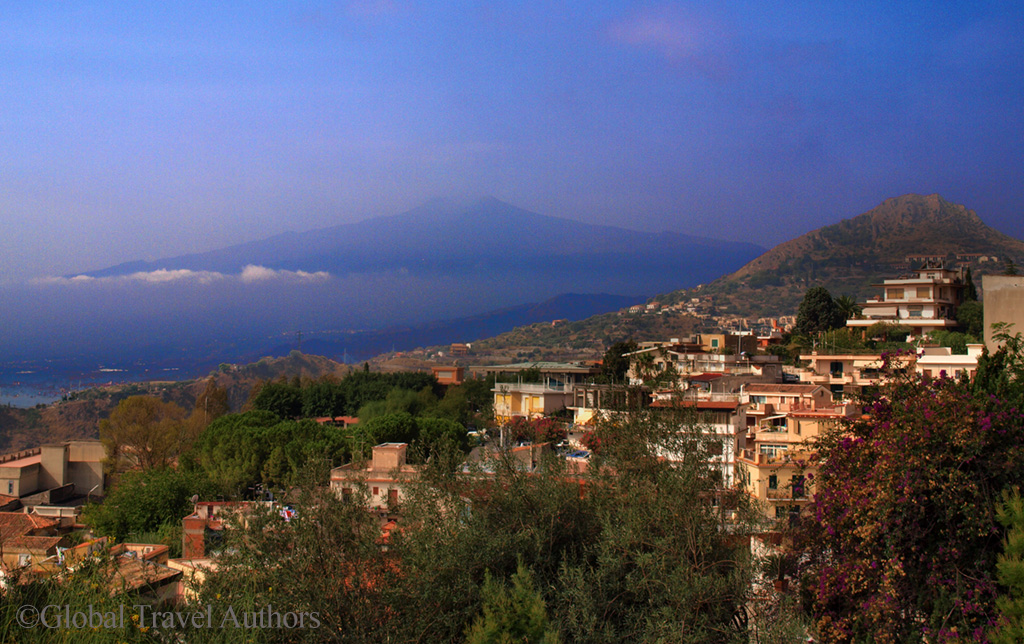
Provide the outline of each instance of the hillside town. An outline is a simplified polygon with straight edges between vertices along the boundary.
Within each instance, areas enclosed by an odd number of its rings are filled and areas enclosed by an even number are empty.
[[[162,451],[154,441],[160,423],[148,425],[137,409],[128,433],[112,434],[113,415],[101,427],[101,440],[71,440],[0,456],[0,592],[44,580],[66,580],[92,560],[91,574],[113,594],[123,593],[159,611],[189,605],[205,597],[204,588],[233,557],[230,534],[267,515],[285,525],[315,510],[304,502],[298,460],[317,457],[300,445],[314,439],[327,457],[332,439],[343,435],[348,462],[333,463],[326,480],[312,483],[346,506],[363,508],[377,531],[376,544],[386,553],[392,541],[423,522],[422,506],[409,516],[449,443],[425,443],[428,433],[465,447],[448,466],[462,482],[459,495],[468,508],[487,503],[502,476],[499,461],[528,477],[553,472],[585,489],[627,465],[610,457],[609,436],[640,418],[669,427],[678,441],[656,445],[653,455],[672,468],[698,461],[711,483],[699,493],[726,533],[742,538],[742,548],[756,560],[794,563],[753,579],[744,600],[733,608],[756,637],[759,617],[775,610],[800,582],[794,564],[803,556],[792,529],[820,515],[819,482],[829,480],[828,461],[818,448],[875,414],[869,401],[895,379],[920,383],[969,382],[1007,339],[1006,329],[1024,328],[1024,281],[1016,275],[984,275],[984,337],[943,346],[936,340],[962,327],[957,310],[979,297],[967,271],[924,256],[915,268],[876,285],[877,294],[858,304],[851,317],[834,320],[838,310],[826,291],[823,308],[810,288],[798,316],[761,322],[759,332],[725,327],[680,338],[628,340],[612,345],[601,362],[537,362],[462,365],[473,345],[452,345],[448,363],[435,363],[430,374],[408,374],[409,389],[384,387],[354,414],[330,402],[311,415],[308,392],[320,386],[320,396],[336,396],[329,383],[297,389],[302,383],[267,383],[249,403],[265,427],[304,417],[319,438],[297,438],[285,450],[300,450],[276,463],[277,452],[263,456],[263,469],[236,481],[250,487],[225,495],[226,488],[179,488],[177,502],[143,510],[157,514],[169,507],[188,508],[178,516],[157,516],[148,541],[129,540],[106,519],[90,523],[104,511],[123,511],[113,493],[147,471],[184,469],[186,452]],[[484,415],[463,415],[461,422],[407,413],[438,391],[430,405],[442,405],[469,383],[485,396]],[[194,444],[221,445],[187,458],[213,473],[238,446],[222,421],[200,426]],[[791,356],[782,341],[802,325],[812,342],[810,349]],[[195,406],[208,419],[212,404],[222,416],[228,409],[210,394]],[[801,628],[830,642],[828,626],[811,622]],[[658,313],[658,304],[647,304],[640,313]],[[157,497],[136,497],[132,502],[143,505]],[[295,476],[270,475],[275,469]]]

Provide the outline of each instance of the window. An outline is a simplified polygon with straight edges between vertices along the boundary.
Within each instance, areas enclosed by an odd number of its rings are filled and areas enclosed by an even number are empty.
[[[785,445],[773,444],[764,444],[759,446],[759,452],[770,457],[774,457],[783,453],[789,448]]]
[[[715,349],[719,348],[719,340],[717,339],[712,339],[711,342],[711,348]]]
[[[768,489],[774,490],[778,489],[778,480],[777,475],[769,475],[768,484]]]
[[[392,488],[388,490],[388,501],[391,506],[397,506],[399,501],[399,496],[398,498],[399,489]]]
[[[9,480],[8,485],[8,495],[14,495],[14,482]]]
[[[831,376],[836,377],[842,377],[844,369],[842,361],[832,361],[830,364],[830,372]]]
[[[904,288],[889,288],[886,292],[886,300],[904,299]]]
[[[749,397],[752,404],[765,404],[767,400],[767,397],[763,395],[753,395]]]
[[[378,486],[374,486],[372,489],[372,494],[376,496],[377,495],[379,495],[379,488]]]
[[[342,489],[342,500],[349,503],[352,499],[352,489],[347,487]]]
[[[929,287],[917,287],[916,292],[916,298],[930,298],[931,294]]]
[[[922,317],[923,307],[922,305],[912,305],[908,307],[908,313],[909,317],[914,318],[918,318]]]

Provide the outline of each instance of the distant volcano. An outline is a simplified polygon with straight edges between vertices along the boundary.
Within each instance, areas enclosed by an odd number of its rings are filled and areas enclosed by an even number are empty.
[[[446,274],[503,272],[520,268],[534,274],[564,271],[590,277],[574,291],[608,291],[598,286],[626,271],[641,279],[656,273],[674,277],[678,285],[711,280],[753,258],[765,249],[752,244],[721,241],[668,232],[648,233],[536,214],[489,197],[466,204],[437,199],[404,213],[300,233],[288,233],[204,253],[179,256],[152,261],[135,261],[82,274],[93,277],[106,277],[161,270],[187,270],[239,275],[249,265],[278,270],[314,272],[326,271],[334,276],[397,270],[414,274]]]

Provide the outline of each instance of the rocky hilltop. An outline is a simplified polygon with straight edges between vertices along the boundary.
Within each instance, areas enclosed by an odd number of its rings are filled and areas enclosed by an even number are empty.
[[[926,196],[910,194],[887,200],[868,212],[810,232],[773,248],[732,273],[701,287],[676,291],[656,299],[662,302],[676,302],[695,297],[710,300],[719,313],[758,317],[793,314],[805,289],[821,284],[837,295],[850,295],[859,300],[876,293],[873,284],[916,268],[927,258],[941,259],[951,266],[969,266],[975,276],[1002,270],[1007,259],[1019,263],[1024,256],[1024,243],[990,227],[971,209],[947,201],[937,194]]]

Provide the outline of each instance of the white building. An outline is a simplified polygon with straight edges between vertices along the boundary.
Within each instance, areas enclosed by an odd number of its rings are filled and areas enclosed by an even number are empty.
[[[947,269],[940,264],[926,264],[915,271],[915,275],[886,280],[882,284],[874,285],[883,289],[883,295],[874,297],[861,304],[862,318],[847,320],[847,326],[853,328],[867,328],[879,322],[889,322],[910,327],[914,335],[923,335],[932,330],[956,327],[956,307],[960,304],[964,282],[961,272]]]

